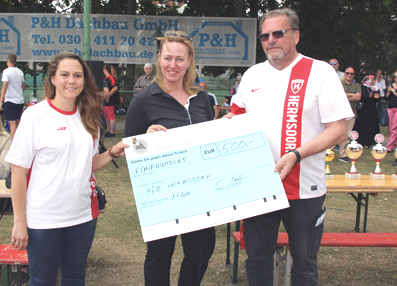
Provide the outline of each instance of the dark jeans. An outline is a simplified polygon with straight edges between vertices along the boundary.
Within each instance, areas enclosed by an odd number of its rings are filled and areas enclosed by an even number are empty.
[[[184,254],[184,258],[182,262],[178,284],[180,286],[195,286],[200,284],[208,265],[209,260],[213,252],[215,245],[215,228],[212,227],[207,229],[197,231],[181,235]],[[152,241],[147,243],[147,252],[144,266],[145,284],[147,286],[166,286],[170,285],[170,273],[171,261],[175,246],[176,236]]]
[[[60,264],[61,276],[61,286],[78,285],[85,285],[85,271],[87,258],[91,247],[95,232],[97,220],[94,220],[78,225],[63,228],[51,229],[32,229],[28,228],[29,241],[27,249],[29,264],[30,278],[29,285],[34,286],[38,285],[43,286],[55,285],[58,271],[58,267]]]
[[[318,285],[317,254],[320,246],[323,230],[323,224],[315,227],[316,219],[321,212],[325,196],[312,199],[290,200],[290,208],[289,208],[244,220],[244,233],[247,256],[246,267],[249,285],[253,286],[273,285],[273,259],[276,246],[280,222],[282,220],[289,237],[289,241],[291,253],[293,261],[292,274],[292,285]]]

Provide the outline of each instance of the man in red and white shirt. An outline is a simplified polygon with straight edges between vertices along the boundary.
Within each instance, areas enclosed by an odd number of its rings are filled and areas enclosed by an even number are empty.
[[[280,222],[282,221],[288,233],[293,260],[292,277],[292,285],[318,285],[317,255],[322,237],[324,212],[322,208],[326,193],[325,172],[325,150],[341,142],[346,136],[346,119],[354,116],[339,79],[333,68],[328,63],[305,57],[297,52],[296,47],[299,41],[299,18],[292,9],[282,9],[269,12],[263,15],[260,24],[261,33],[259,37],[268,60],[251,67],[244,75],[237,93],[234,98],[229,117],[246,112],[260,112],[262,120],[276,164],[275,171],[279,172],[290,204],[290,208],[246,219],[244,233],[248,257],[246,264],[249,285],[272,285],[273,277],[273,255],[275,250]]]

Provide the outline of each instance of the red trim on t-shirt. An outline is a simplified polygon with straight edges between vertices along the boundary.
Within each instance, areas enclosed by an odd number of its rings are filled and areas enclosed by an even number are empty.
[[[116,81],[114,77],[112,75],[108,75],[110,76],[105,77],[105,80],[109,78],[111,81],[112,86],[115,86],[116,85]]]
[[[287,91],[284,106],[281,137],[280,158],[290,150],[299,148],[301,146],[302,128],[302,115],[306,89],[313,61],[313,60],[307,58],[303,58],[292,68]],[[289,200],[300,199],[300,171],[301,165],[297,164],[293,168],[289,175],[282,182],[288,198]]]
[[[234,114],[234,115],[238,115],[241,114],[246,113],[246,112],[245,108],[242,108],[237,105],[233,103],[231,107],[231,108],[230,112]]]
[[[47,99],[47,101],[51,108],[52,108],[58,112],[65,115],[72,115],[76,113],[77,109],[77,105],[76,104],[73,110],[69,112],[70,111],[65,111],[58,108],[54,105],[53,104],[51,100],[49,99]]]

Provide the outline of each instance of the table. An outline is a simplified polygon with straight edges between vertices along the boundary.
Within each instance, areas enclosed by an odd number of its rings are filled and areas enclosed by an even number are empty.
[[[360,233],[361,206],[365,207],[364,208],[364,212],[363,231],[365,234],[367,227],[367,220],[369,204],[369,195],[375,196],[379,193],[392,193],[397,187],[397,179],[393,179],[391,175],[386,175],[384,180],[377,180],[371,179],[369,175],[361,175],[361,179],[348,179],[343,175],[334,175],[334,179],[327,179],[326,182],[327,189],[327,193],[346,193],[350,194],[357,203],[356,214],[356,218],[355,231]]]

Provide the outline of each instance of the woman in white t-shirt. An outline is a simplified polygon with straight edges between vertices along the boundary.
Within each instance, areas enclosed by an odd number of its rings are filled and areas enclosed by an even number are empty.
[[[109,148],[108,152],[98,155],[99,120],[102,108],[99,94],[87,65],[80,57],[72,53],[64,52],[56,56],[50,64],[48,71],[49,76],[45,84],[45,100],[29,108],[24,112],[6,160],[11,163],[12,177],[12,198],[14,213],[14,224],[12,232],[11,244],[18,250],[27,249],[30,269],[30,285],[55,285],[59,265],[61,272],[61,285],[84,285],[86,260],[94,237],[96,222],[99,212],[93,172],[103,167],[113,159],[124,154],[124,148],[128,146],[121,142]]]

